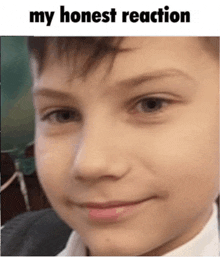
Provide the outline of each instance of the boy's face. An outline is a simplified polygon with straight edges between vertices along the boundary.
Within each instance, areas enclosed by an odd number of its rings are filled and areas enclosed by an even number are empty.
[[[200,231],[211,215],[213,202],[217,196],[219,180],[218,165],[219,156],[218,147],[218,98],[219,70],[218,61],[213,58],[197,38],[126,38],[120,47],[132,49],[117,55],[110,73],[107,74],[111,59],[106,57],[95,71],[88,75],[87,79],[73,79],[74,70],[69,62],[54,60],[51,55],[41,76],[37,76],[37,64],[34,65],[34,103],[36,111],[36,149],[37,168],[40,180],[52,205],[65,222],[78,231],[93,255],[161,255],[183,244],[191,239]],[[120,207],[122,201],[127,203],[143,201],[136,205]],[[111,201],[120,206],[110,208]],[[94,205],[106,202],[108,206]]]

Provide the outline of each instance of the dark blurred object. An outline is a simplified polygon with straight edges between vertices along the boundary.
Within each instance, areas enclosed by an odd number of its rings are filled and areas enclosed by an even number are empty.
[[[24,153],[26,158],[34,157],[34,143],[29,143],[31,144],[28,144],[26,148]]]
[[[8,220],[16,216],[21,213],[26,212],[26,207],[25,203],[24,198],[20,189],[20,185],[18,180],[16,177],[11,184],[1,192],[1,215],[2,225]],[[37,210],[44,209],[50,207],[50,205],[40,185],[35,171],[29,175],[24,176],[25,183],[27,188],[30,207],[31,210]],[[1,153],[1,185],[5,184],[13,175],[16,171],[15,164],[16,157],[15,156],[15,151],[11,153],[6,151]],[[31,158],[34,158],[34,144],[30,143],[26,148],[24,152],[24,162]]]

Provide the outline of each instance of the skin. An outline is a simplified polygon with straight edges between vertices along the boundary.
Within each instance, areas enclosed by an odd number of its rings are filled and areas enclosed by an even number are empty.
[[[219,176],[219,156],[218,79],[219,69],[217,57],[210,54],[198,38],[156,38],[126,38],[122,43],[121,48],[127,48],[131,50],[117,55],[111,71],[107,73],[110,62],[110,57],[104,58],[99,67],[85,78],[77,78],[72,75],[78,69],[70,65],[65,59],[57,61],[52,53],[46,63],[42,76],[37,75],[37,63],[32,59],[33,84],[33,96],[36,113],[36,159],[39,178],[51,203],[62,219],[79,233],[90,251],[90,255],[163,255],[189,241],[199,233],[211,216],[213,204],[218,194]],[[105,202],[114,200],[131,201],[146,199],[152,196],[156,197],[145,202],[134,212],[113,222],[95,222],[89,218],[88,209],[80,207],[77,203],[94,202]],[[156,97],[165,100],[158,100],[158,106],[149,112],[148,104],[141,104],[140,99]],[[67,95],[63,97],[42,89],[56,90]],[[66,108],[66,112],[56,112]]]

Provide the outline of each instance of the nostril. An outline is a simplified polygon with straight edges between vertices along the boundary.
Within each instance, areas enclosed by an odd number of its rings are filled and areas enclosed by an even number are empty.
[[[88,161],[86,164],[85,160],[80,162],[79,161],[74,164],[73,171],[75,179],[83,181],[100,180],[100,179],[105,180],[110,180],[115,181],[120,179],[126,175],[131,169],[128,163],[124,163],[115,161],[106,160],[102,162],[94,162],[89,164]]]
[[[112,175],[109,175],[108,168],[100,167],[95,166],[97,167],[92,166],[88,167],[77,165],[79,166],[74,167],[74,174],[77,179],[84,180],[90,180],[99,179],[101,177],[112,177]]]
[[[106,175],[100,176],[89,176],[77,175],[76,174],[75,179],[82,182],[88,182],[101,181],[108,180],[115,181],[119,179],[118,177],[109,175],[105,176]]]

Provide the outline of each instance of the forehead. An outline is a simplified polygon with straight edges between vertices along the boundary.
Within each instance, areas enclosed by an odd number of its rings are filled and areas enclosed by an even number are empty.
[[[86,79],[92,83],[96,81],[102,82],[106,81],[113,84],[124,79],[137,76],[143,73],[151,73],[156,71],[171,70],[175,69],[192,75],[203,75],[203,70],[207,68],[212,60],[207,50],[203,46],[198,38],[190,37],[128,37],[130,38],[125,38],[120,46],[121,50],[126,49],[126,51],[122,51],[117,54],[110,71],[109,70],[111,59],[108,55],[102,60],[98,66]],[[37,63],[32,60],[32,69],[35,82],[44,81],[44,86],[46,83],[49,87],[51,83],[47,81],[55,78],[60,80],[58,84],[66,82],[65,84],[72,84],[73,79],[76,84],[82,82],[86,78],[74,78],[78,67],[74,59],[70,60],[64,59],[56,59],[55,55],[51,53],[47,59],[45,64],[45,68],[40,78],[37,74]],[[38,85],[39,83],[34,84]]]
[[[181,37],[132,37],[127,39],[122,43],[122,48],[131,49],[131,51],[124,54],[119,55],[115,62],[113,73],[117,74],[120,77],[128,76],[131,71],[133,75],[138,74],[139,72],[159,70],[173,68],[185,70],[189,65],[189,63],[196,63],[196,61],[201,61],[203,57],[206,53],[202,46],[197,38]]]

